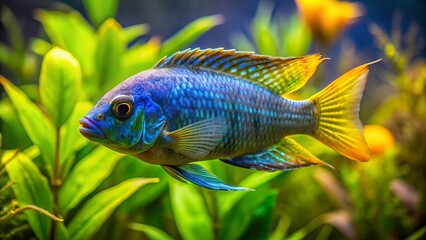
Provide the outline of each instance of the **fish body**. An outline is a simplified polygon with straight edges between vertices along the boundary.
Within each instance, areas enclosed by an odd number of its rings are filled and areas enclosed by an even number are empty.
[[[187,162],[212,159],[223,159],[260,151],[278,142],[285,136],[298,133],[310,134],[315,127],[316,122],[314,105],[309,101],[292,101],[275,94],[267,89],[253,83],[227,75],[220,74],[211,71],[178,68],[174,69],[157,69],[144,72],[139,76],[131,79],[130,86],[137,85],[141,86],[151,99],[160,106],[166,119],[164,130],[171,132],[197,122],[209,119],[223,119],[226,125],[226,132],[218,142],[217,146],[207,155],[197,159],[185,158]],[[153,159],[152,163],[172,165],[182,165],[182,162],[173,161],[173,157],[164,156],[164,159]],[[143,154],[137,155],[143,160]],[[167,136],[159,136],[163,139]]]
[[[244,190],[245,188],[228,186],[192,162],[217,159],[236,166],[266,171],[286,170],[318,164],[326,164],[287,136],[298,134],[307,134],[315,137],[351,159],[365,161],[370,157],[361,131],[362,127],[358,117],[359,105],[368,72],[367,64],[354,69],[345,74],[319,93],[306,100],[296,101],[280,96],[294,91],[303,86],[323,60],[320,55],[316,54],[298,58],[277,58],[232,50],[214,49],[199,50],[194,49],[180,52],[161,60],[151,69],[132,76],[107,93],[81,121],[80,132],[85,136],[114,150],[134,156],[149,163],[161,165],[171,175],[210,189],[227,190]]]

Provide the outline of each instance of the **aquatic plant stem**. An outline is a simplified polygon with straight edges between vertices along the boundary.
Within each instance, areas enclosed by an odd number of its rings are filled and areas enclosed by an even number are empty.
[[[60,127],[56,127],[55,138],[55,146],[54,159],[53,174],[54,176],[51,182],[51,188],[53,195],[53,214],[57,216],[58,216],[57,205],[58,207],[59,199],[59,189],[61,185],[60,172],[59,160],[60,144]],[[57,225],[56,221],[52,221],[52,223],[50,235],[50,239],[53,240],[57,237],[56,236]]]

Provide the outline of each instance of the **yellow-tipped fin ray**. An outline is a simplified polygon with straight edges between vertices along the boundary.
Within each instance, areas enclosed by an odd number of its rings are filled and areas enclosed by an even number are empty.
[[[360,103],[367,79],[368,71],[368,66],[379,61],[378,60],[357,67],[347,72],[338,78],[325,88],[315,95],[310,98],[316,106],[318,118],[318,126],[312,135],[319,140],[343,155],[353,160],[362,161],[367,161],[370,157],[370,151],[365,141],[362,129],[362,125],[359,119],[359,109]]]
[[[225,50],[222,48],[200,50],[201,49],[189,49],[173,54],[172,56],[161,59],[153,68],[173,68],[173,67],[205,69],[231,75],[244,80],[249,81],[269,89],[276,94],[280,95],[289,93],[297,90],[302,87],[306,83],[316,70],[318,66],[324,59],[320,54],[314,54],[301,57],[295,57],[281,58],[255,54],[252,52],[242,52],[234,50]]]
[[[221,159],[226,163],[241,167],[258,170],[271,171],[282,170],[292,170],[294,169],[318,164],[325,165],[334,169],[332,166],[320,160],[306,149],[300,145],[294,140],[288,137],[285,137],[277,144],[266,150],[257,153],[240,156],[230,159]]]
[[[177,152],[194,159],[200,159],[206,156],[213,150],[216,148],[219,142],[223,137],[227,131],[227,127],[226,120],[222,118],[211,118],[194,123],[166,134],[170,139],[170,148],[176,152]]]

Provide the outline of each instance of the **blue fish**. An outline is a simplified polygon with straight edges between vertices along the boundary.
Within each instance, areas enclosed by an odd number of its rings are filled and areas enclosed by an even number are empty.
[[[282,97],[301,88],[315,72],[318,66],[324,59],[318,53],[301,57],[280,58],[219,48],[217,49],[189,49],[161,59],[153,68],[137,74],[124,81],[105,94],[91,110],[80,121],[80,131],[82,135],[113,150],[133,156],[148,163],[160,165],[173,177],[210,189],[219,190],[247,190],[247,188],[227,185],[199,165],[192,162],[216,159],[235,166],[263,171],[290,170],[311,165],[326,164],[288,136],[296,134],[304,134],[312,136],[346,157],[359,161],[367,161],[370,157],[370,152],[366,144],[358,114],[360,102],[367,78],[370,63],[359,66],[342,75],[321,91],[306,100],[296,101]]]

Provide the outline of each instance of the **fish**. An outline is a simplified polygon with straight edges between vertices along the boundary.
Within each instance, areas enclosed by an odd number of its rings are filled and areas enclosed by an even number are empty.
[[[219,159],[225,163],[244,168],[263,171],[287,171],[314,165],[330,165],[315,156],[290,136],[297,134],[305,134],[313,137],[347,158],[358,161],[367,161],[370,157],[370,151],[363,136],[363,127],[359,117],[360,103],[367,80],[369,67],[373,62],[359,66],[343,74],[319,92],[304,100],[293,100],[285,96],[304,86],[325,59],[319,54],[313,54],[300,57],[275,57],[234,50],[226,50],[222,48],[204,49],[195,48],[180,51],[157,62],[152,68],[131,76],[106,93],[80,121],[80,133],[85,137],[118,152],[133,156],[150,164],[161,165],[169,175],[181,181],[194,184],[208,189],[230,191],[250,190],[249,188],[228,185],[195,162]]]

